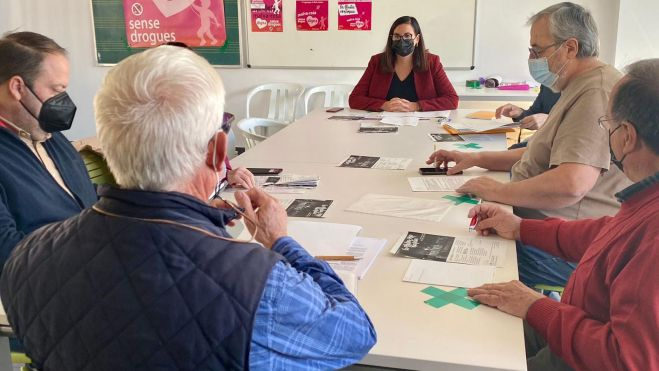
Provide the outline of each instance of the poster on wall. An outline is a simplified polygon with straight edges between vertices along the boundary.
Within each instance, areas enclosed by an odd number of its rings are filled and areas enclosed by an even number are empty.
[[[338,30],[360,30],[369,31],[371,30],[372,12],[372,0],[338,0]]]
[[[296,27],[298,31],[324,31],[328,30],[328,0],[296,0]]]
[[[191,47],[219,47],[224,45],[226,41],[226,35],[224,9],[224,0],[123,0],[126,35],[129,46],[133,48],[146,48],[153,47],[174,41],[184,43]]]
[[[252,32],[283,32],[282,4],[283,0],[250,0],[250,4],[252,25]]]

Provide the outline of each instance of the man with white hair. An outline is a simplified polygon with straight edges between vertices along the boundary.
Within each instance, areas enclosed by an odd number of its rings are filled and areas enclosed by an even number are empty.
[[[607,134],[598,128],[598,118],[606,113],[607,101],[613,86],[621,77],[620,71],[598,60],[599,46],[597,26],[591,14],[581,6],[567,1],[546,8],[530,18],[529,70],[534,79],[561,95],[542,128],[529,140],[528,147],[506,151],[474,153],[442,150],[432,153],[427,163],[447,164],[451,160],[457,164],[447,173],[451,174],[476,166],[492,170],[511,171],[511,183],[502,183],[488,177],[479,177],[469,181],[459,188],[458,192],[475,195],[483,199],[515,206],[515,213],[526,218],[541,219],[549,216],[570,219],[583,219],[615,214],[620,206],[614,195],[616,191],[630,184],[622,172],[615,167],[611,168]],[[575,265],[533,247],[518,244],[517,250],[520,280],[528,285],[543,284],[564,286]]]
[[[121,188],[100,188],[99,202],[76,217],[38,229],[18,246],[8,262],[0,284],[0,291],[11,325],[39,370],[88,370],[311,369],[332,369],[344,367],[361,359],[376,342],[375,331],[366,313],[327,264],[315,259],[286,233],[286,213],[276,200],[257,188],[235,195],[243,210],[209,206],[207,200],[214,194],[226,153],[228,127],[220,128],[225,92],[220,77],[203,58],[184,48],[163,46],[129,57],[109,71],[94,101],[98,132],[108,163]],[[256,239],[265,247],[232,238],[224,227],[241,213]]]

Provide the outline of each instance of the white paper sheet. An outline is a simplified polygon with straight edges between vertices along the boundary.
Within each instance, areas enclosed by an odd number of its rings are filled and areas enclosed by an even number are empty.
[[[474,237],[461,237],[438,235],[416,232],[407,232],[394,244],[390,251],[394,255],[426,260],[473,265],[488,265],[492,266],[503,267],[505,262],[506,250],[500,239],[489,237],[480,236]]]
[[[397,158],[381,157],[371,168],[375,169],[396,170],[402,170],[406,169],[409,164],[411,163],[412,159],[408,158]]]
[[[313,256],[324,255],[347,255],[346,252],[354,239],[362,228],[361,226],[345,224],[302,221],[297,221],[288,222],[288,234],[292,237]]]
[[[426,111],[422,112],[418,111],[412,112],[373,112],[371,117],[410,117],[425,118],[448,117],[450,116],[450,111],[446,110],[447,111]]]
[[[495,267],[491,266],[480,266],[440,262],[424,260],[412,259],[408,268],[403,278],[404,281],[444,286],[472,288],[480,286],[486,283],[492,283],[494,279]]]
[[[362,279],[377,257],[379,253],[386,244],[387,240],[383,239],[360,237],[355,237],[348,249],[340,255],[350,255],[361,258],[360,260],[352,261],[336,261],[328,262],[335,271],[346,271],[355,274],[358,279]]]
[[[490,265],[499,267],[503,267],[505,261],[506,249],[499,239],[478,236],[474,238],[456,238],[454,242],[448,257],[447,262],[459,263],[471,265]]]
[[[414,192],[452,192],[459,188],[470,179],[477,178],[474,176],[459,176],[435,176],[413,177],[408,177],[408,181],[411,187]]]
[[[419,117],[407,116],[401,117],[393,116],[395,117],[388,116],[384,116],[380,121],[381,123],[390,125],[403,126],[417,126],[419,122]]]
[[[443,199],[434,200],[377,194],[366,194],[353,204],[346,209],[348,211],[403,218],[435,221],[439,223],[453,205],[451,201]]]

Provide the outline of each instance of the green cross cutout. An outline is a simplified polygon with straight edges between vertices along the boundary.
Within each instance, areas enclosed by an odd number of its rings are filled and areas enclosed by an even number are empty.
[[[440,308],[451,303],[459,306],[470,311],[480,305],[480,303],[466,297],[468,291],[464,288],[457,288],[449,292],[432,286],[429,286],[422,290],[423,293],[433,296],[433,298],[426,300],[425,303],[435,308]]]
[[[464,203],[474,204],[478,204],[478,200],[470,197],[466,195],[459,196],[447,195],[446,195],[441,198],[443,198],[452,201],[456,206],[461,204]]]
[[[482,148],[479,144],[475,143],[469,143],[465,144],[455,144],[457,147],[465,149],[480,149]]]

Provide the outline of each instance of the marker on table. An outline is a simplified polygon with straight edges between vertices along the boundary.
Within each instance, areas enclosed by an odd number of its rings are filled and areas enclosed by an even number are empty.
[[[327,261],[351,261],[360,260],[361,258],[355,256],[347,255],[340,255],[338,256],[315,256],[316,259]]]
[[[478,214],[475,214],[471,219],[469,227],[469,231],[474,231],[476,226],[477,225],[479,221],[479,217]],[[479,198],[478,200],[478,204],[480,204],[482,203],[482,199]]]

